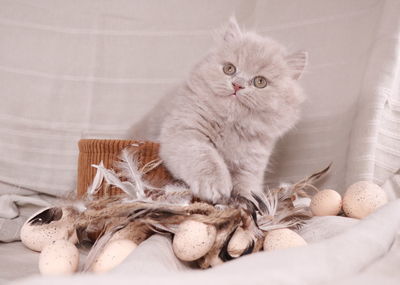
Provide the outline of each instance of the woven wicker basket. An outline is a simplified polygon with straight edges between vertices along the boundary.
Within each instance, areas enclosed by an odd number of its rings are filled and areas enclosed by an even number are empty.
[[[78,142],[79,149],[78,170],[77,193],[79,198],[85,195],[89,185],[91,184],[96,173],[96,169],[90,165],[95,164],[100,164],[101,160],[106,168],[112,168],[114,163],[122,149],[127,147],[132,148],[136,151],[138,162],[140,167],[153,160],[158,159],[159,144],[151,142],[140,142],[132,140],[110,140],[84,139]],[[172,176],[162,164],[154,169],[145,174],[144,178],[154,186],[161,187],[174,180]],[[123,192],[117,188],[103,185],[97,195],[98,196],[106,196],[120,194]]]

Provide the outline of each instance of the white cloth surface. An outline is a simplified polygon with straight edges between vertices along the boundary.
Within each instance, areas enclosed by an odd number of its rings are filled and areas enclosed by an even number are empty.
[[[19,195],[5,194],[0,197],[0,218],[12,219],[18,217],[19,213],[17,205],[18,205],[22,206],[27,204],[31,204],[44,207],[50,205],[50,203],[47,203],[37,195],[33,197],[31,196],[23,196]]]
[[[0,195],[0,242],[8,242],[20,240],[20,229],[27,219],[35,212],[39,209],[47,206],[54,205],[56,198],[54,197],[23,189],[10,187],[7,194]]]
[[[399,36],[400,2],[396,0],[309,0],[305,1],[285,0],[214,0],[132,1],[75,0],[69,1],[37,0],[0,0],[0,148],[0,191],[12,185],[59,196],[74,190],[77,164],[77,141],[81,138],[121,138],[130,125],[141,117],[169,89],[184,78],[191,67],[213,45],[212,32],[224,25],[233,13],[241,25],[277,39],[292,50],[304,49],[309,52],[310,60],[307,72],[301,80],[308,95],[301,123],[279,143],[271,165],[267,181],[294,181],[333,162],[332,174],[323,185],[343,192],[346,185],[361,179],[373,180],[380,184],[400,167],[400,147]]]
[[[375,284],[376,280],[394,283],[400,281],[400,272],[398,268],[400,261],[399,247],[400,213],[400,200],[396,200],[381,208],[375,213],[360,221],[338,217],[324,217],[316,219],[303,229],[302,234],[306,237],[323,237],[323,239],[316,239],[307,246],[271,252],[263,252],[243,257],[208,270],[191,270],[184,266],[174,257],[169,240],[160,236],[154,236],[141,244],[124,262],[121,266],[110,272],[103,275],[84,274],[67,277],[33,277],[11,283],[16,285],[55,284],[124,284],[140,283],[149,284],[205,284],[209,283],[216,284],[330,284]]]
[[[39,254],[26,248],[21,242],[16,242],[4,243],[0,242],[0,284],[4,284],[8,283],[8,281],[33,275],[39,273],[38,266]]]

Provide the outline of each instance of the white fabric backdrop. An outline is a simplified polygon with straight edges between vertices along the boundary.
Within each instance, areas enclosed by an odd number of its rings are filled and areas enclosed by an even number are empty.
[[[168,1],[150,0],[78,0],[65,1],[45,0],[0,0],[0,193],[22,193],[21,187],[60,196],[75,188],[77,153],[77,140],[85,137],[112,138],[121,137],[127,128],[145,113],[167,90],[184,78],[190,68],[212,45],[212,30],[221,27],[234,12],[241,25],[277,39],[293,50],[304,49],[310,52],[310,64],[307,73],[302,79],[309,98],[304,107],[303,118],[299,125],[279,143],[268,177],[269,181],[294,181],[333,162],[333,171],[324,186],[343,191],[345,186],[359,179],[372,179],[380,184],[400,167],[400,90],[399,27],[400,1],[392,0],[278,0],[204,0],[200,1],[174,0]]]

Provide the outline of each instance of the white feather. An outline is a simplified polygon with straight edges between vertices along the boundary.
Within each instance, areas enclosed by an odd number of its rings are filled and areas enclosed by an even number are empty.
[[[97,168],[96,174],[91,185],[88,188],[87,192],[89,196],[93,196],[94,195],[99,191],[101,186],[104,179],[104,177],[103,172],[98,169]],[[101,161],[99,165],[99,166],[104,167],[103,161]]]
[[[162,164],[162,160],[160,159],[155,159],[145,164],[140,171],[144,174],[145,174],[161,165]]]
[[[115,186],[119,188],[127,194],[133,197],[137,197],[137,193],[136,188],[131,182],[127,181],[121,181],[119,177],[114,171],[110,169],[106,169],[104,166],[98,165],[92,165],[92,167],[94,167],[100,171],[102,176],[103,176],[105,181],[109,184]]]
[[[145,192],[145,188],[151,188],[144,182],[142,178],[142,174],[139,170],[138,164],[135,156],[135,152],[130,152],[126,149],[123,149],[119,157],[121,161],[120,161],[115,164],[119,171],[119,175],[127,179],[131,183],[135,185],[136,193],[137,198],[146,198]]]
[[[304,222],[299,219],[294,219],[286,220],[291,216],[304,213],[306,210],[308,208],[302,205],[297,205],[290,209],[282,208],[279,206],[281,202],[285,200],[290,198],[293,194],[294,189],[291,184],[286,184],[281,187],[275,190],[269,191],[264,195],[258,197],[262,200],[266,207],[266,209],[264,212],[257,216],[257,224],[261,230],[266,231],[283,228],[287,228],[296,226],[300,225]]]
[[[270,191],[260,197],[264,202],[267,208],[267,212],[266,214],[270,216],[275,216],[278,206],[278,195],[277,191]]]
[[[78,212],[82,213],[87,210],[87,208],[85,202],[81,200],[77,200],[79,201],[75,201],[71,206],[75,208]]]

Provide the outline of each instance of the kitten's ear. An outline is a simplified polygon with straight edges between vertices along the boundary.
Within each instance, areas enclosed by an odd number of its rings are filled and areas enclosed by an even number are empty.
[[[296,80],[298,80],[301,76],[307,64],[308,57],[308,53],[305,51],[298,51],[286,57],[287,63],[292,72],[292,78]]]
[[[229,21],[228,25],[224,33],[223,37],[224,41],[229,42],[235,39],[240,38],[242,34],[236,19],[234,16],[232,16]]]

